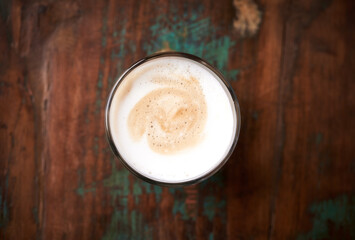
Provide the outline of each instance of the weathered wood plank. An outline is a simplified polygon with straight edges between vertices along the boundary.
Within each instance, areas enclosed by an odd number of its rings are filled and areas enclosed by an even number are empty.
[[[352,29],[354,3],[347,1],[293,1],[289,0],[259,1],[248,0],[222,1],[165,1],[161,0],[127,1],[116,0],[94,1],[67,0],[63,1],[0,1],[0,239],[335,239],[350,239],[355,237],[355,173],[355,165],[352,148],[355,101],[354,97],[355,33]],[[242,114],[242,129],[237,149],[228,163],[217,175],[198,185],[181,188],[163,188],[145,183],[135,178],[113,157],[106,142],[103,123],[105,102],[112,85],[121,73],[135,61],[147,55],[165,48],[191,53],[204,58],[218,68],[229,79],[239,98]]]

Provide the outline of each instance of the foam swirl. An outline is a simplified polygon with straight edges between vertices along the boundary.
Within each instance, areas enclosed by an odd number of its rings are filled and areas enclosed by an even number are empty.
[[[176,78],[172,77],[168,79],[166,78],[156,77],[153,82],[163,86],[150,92],[141,99],[131,110],[128,119],[128,126],[130,134],[133,139],[139,141],[145,134],[150,148],[154,151],[161,154],[172,154],[189,147],[191,147],[198,143],[203,138],[203,131],[207,116],[207,109],[204,94],[198,80],[192,77],[187,79],[182,77]]]

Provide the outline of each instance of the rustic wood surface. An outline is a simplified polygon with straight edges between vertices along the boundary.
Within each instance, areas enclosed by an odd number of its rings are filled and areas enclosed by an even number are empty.
[[[0,0],[0,239],[242,239],[355,239],[355,162],[354,151],[355,129],[355,6],[354,1],[308,0],[221,0],[217,1],[107,0],[58,0]],[[239,143],[231,159],[218,174],[203,183],[183,188],[164,188],[144,183],[130,174],[113,156],[105,139],[104,124],[104,107],[110,89],[119,75],[136,60],[161,49],[171,49],[191,53],[204,58],[223,72],[230,81],[240,101],[242,116],[242,126]]]

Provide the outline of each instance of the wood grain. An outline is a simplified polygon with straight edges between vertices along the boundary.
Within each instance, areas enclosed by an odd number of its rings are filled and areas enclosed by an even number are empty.
[[[296,1],[290,0],[255,1],[251,0],[219,1],[106,0],[102,1],[2,0],[0,7],[0,239],[307,239],[355,239],[355,162],[353,148],[355,113],[355,70],[355,32],[353,28],[355,4],[351,1],[307,0]],[[237,148],[226,166],[213,177],[200,184],[183,188],[163,188],[145,183],[131,175],[110,152],[104,133],[104,108],[109,91],[120,74],[135,61],[149,54],[166,48],[198,55],[216,66],[230,81],[239,99],[242,113],[242,128]]]

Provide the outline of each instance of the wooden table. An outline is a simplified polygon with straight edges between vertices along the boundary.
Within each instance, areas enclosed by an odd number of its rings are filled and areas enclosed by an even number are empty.
[[[354,155],[355,125],[355,5],[353,1],[309,0],[259,0],[212,1],[106,0],[100,1],[0,0],[0,197],[0,239],[233,239],[355,239],[355,160]],[[191,53],[204,58],[222,71],[229,80],[239,98],[242,115],[242,127],[239,141],[233,156],[220,172],[210,179],[200,184],[183,188],[164,188],[144,183],[125,170],[120,162],[114,158],[105,139],[104,112],[107,96],[113,84],[122,72],[135,61],[163,48]]]

